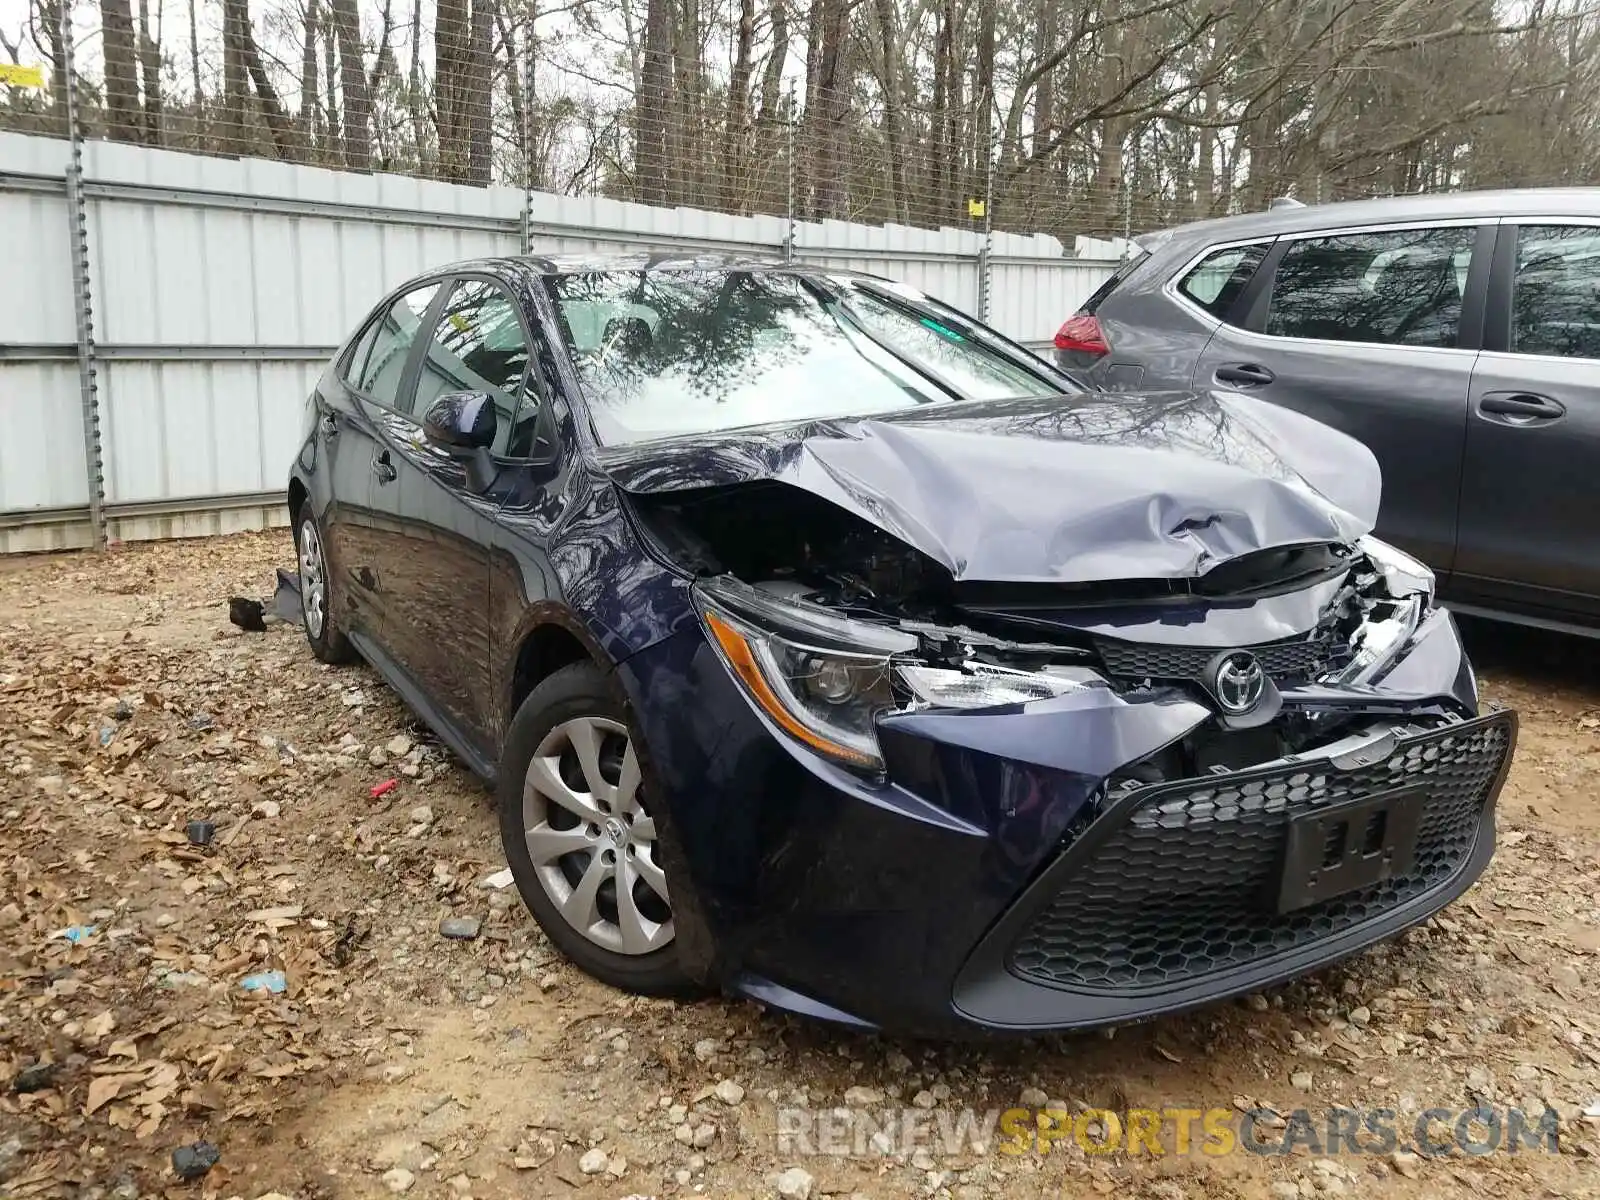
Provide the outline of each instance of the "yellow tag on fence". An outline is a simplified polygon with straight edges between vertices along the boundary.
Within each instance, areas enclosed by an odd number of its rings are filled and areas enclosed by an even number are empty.
[[[25,66],[17,64],[0,64],[0,83],[16,87],[37,88],[44,88],[44,76],[41,66]]]
[[[986,208],[986,202],[982,199],[973,198],[968,200],[968,213],[970,218],[976,219],[980,219],[985,216]]]

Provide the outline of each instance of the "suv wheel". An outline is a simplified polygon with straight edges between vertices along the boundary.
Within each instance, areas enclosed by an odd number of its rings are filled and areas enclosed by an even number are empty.
[[[624,707],[598,667],[585,661],[562,668],[540,683],[522,704],[510,728],[501,765],[498,800],[503,848],[522,898],[551,942],[586,972],[612,986],[644,995],[682,994],[691,986],[678,961],[668,881],[660,860],[655,825]]]
[[[295,532],[299,572],[303,622],[309,644],[315,656],[322,662],[336,665],[353,663],[358,656],[337,623],[337,612],[333,601],[332,578],[321,533],[308,502]]]

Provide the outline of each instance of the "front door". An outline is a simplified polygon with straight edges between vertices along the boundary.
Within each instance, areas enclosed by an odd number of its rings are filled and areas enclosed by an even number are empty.
[[[503,498],[498,476],[515,469],[506,463],[528,364],[528,339],[517,306],[497,282],[470,276],[454,280],[418,356],[406,403],[380,421],[372,507],[387,540],[382,559],[393,585],[387,587],[383,640],[388,653],[423,693],[425,700],[473,747],[487,754],[494,745],[497,712],[491,680],[489,552],[495,515]],[[422,425],[430,405],[441,396],[454,392],[487,393],[496,410],[496,436],[490,451],[493,477],[486,479],[423,437]]]
[[[1493,230],[1457,225],[1288,237],[1276,243],[1263,268],[1264,278],[1242,328],[1221,324],[1197,364],[1194,387],[1228,387],[1307,414],[1356,438],[1373,451],[1383,474],[1377,532],[1445,574],[1453,565],[1468,398],[1482,302],[1470,303],[1478,270],[1486,274]]]
[[[1501,227],[1485,348],[1473,376],[1462,495],[1457,590],[1467,599],[1543,609],[1553,618],[1600,616],[1600,554],[1596,554],[1596,523],[1600,508],[1600,223],[1552,222]]]

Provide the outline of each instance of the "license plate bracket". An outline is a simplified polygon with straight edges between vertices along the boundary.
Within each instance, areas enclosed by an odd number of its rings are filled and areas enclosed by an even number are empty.
[[[1284,863],[1276,899],[1279,913],[1291,912],[1407,873],[1415,863],[1417,837],[1425,797],[1421,788],[1402,788],[1298,814],[1288,821]]]

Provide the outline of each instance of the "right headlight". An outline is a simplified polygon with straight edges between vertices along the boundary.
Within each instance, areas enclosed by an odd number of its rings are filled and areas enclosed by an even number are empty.
[[[1369,560],[1382,578],[1391,598],[1401,600],[1414,595],[1424,597],[1423,609],[1431,607],[1436,587],[1435,573],[1421,561],[1392,545],[1375,537],[1367,536],[1358,540],[1357,547]]]
[[[919,705],[973,709],[1048,699],[1092,684],[1058,674],[1037,674],[970,662],[961,669],[929,666],[917,660],[921,642],[909,633],[843,617],[803,601],[794,601],[726,576],[697,582],[694,589],[695,604],[711,644],[746,694],[779,729],[826,757],[858,769],[883,770],[874,724],[881,713]]]

